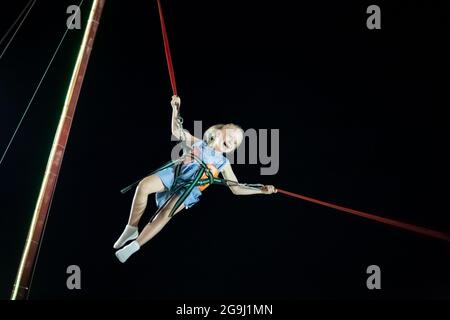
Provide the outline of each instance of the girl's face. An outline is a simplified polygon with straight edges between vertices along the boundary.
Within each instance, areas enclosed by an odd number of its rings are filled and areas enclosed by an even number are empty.
[[[237,128],[229,127],[224,128],[216,131],[214,142],[214,148],[218,151],[222,153],[228,153],[234,151],[241,143],[243,139],[243,135],[241,130]]]

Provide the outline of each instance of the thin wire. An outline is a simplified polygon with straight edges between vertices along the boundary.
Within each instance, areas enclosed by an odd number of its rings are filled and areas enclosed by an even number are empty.
[[[12,42],[15,37],[15,36],[28,16],[29,13],[33,7],[36,2],[36,0],[30,0],[22,11],[11,26],[10,27],[0,41],[0,46],[2,43],[6,38],[17,23],[24,12],[31,2],[32,2],[31,6],[28,9],[28,10],[22,19],[19,25],[8,42],[0,55],[0,61]]]
[[[52,57],[45,70],[43,75],[40,80],[27,106],[9,142],[0,160],[0,165],[2,164],[5,157],[18,131],[36,95],[39,90],[42,83],[49,69],[53,62],[53,61],[59,50],[69,30],[67,27],[66,30],[63,35]],[[84,0],[81,0],[81,1],[78,7],[79,8],[82,4]],[[75,14],[72,21],[75,19],[76,15],[77,14]]]
[[[15,26],[25,11],[26,9],[30,4],[33,0],[29,0],[29,1],[26,5],[22,10],[19,15],[15,20],[13,23],[2,37],[0,40],[0,45],[2,44],[12,30]]]
[[[31,275],[29,287],[27,294],[29,296],[31,291],[32,285],[37,264],[37,262],[39,258],[41,248],[47,225],[48,220],[50,215],[53,202],[53,198],[52,196],[50,202],[49,206],[48,213],[45,220],[41,237],[41,241],[39,241],[39,243],[35,261],[34,262],[33,269]],[[69,29],[67,28],[66,30],[50,63],[51,64],[56,53],[57,52]],[[84,0],[81,0],[80,4],[78,6],[77,12],[75,13],[71,22],[72,23],[75,18],[80,10],[81,5],[83,4]],[[48,69],[49,68],[47,68],[46,73]],[[56,190],[56,186],[55,184],[55,188]]]

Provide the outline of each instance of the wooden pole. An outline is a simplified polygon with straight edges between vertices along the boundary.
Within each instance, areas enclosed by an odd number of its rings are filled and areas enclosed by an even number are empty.
[[[72,76],[68,91],[52,146],[43,180],[26,241],[20,265],[18,271],[11,298],[13,300],[23,300],[28,298],[32,275],[44,229],[45,224],[57,182],[75,111],[94,41],[105,2],[105,0],[93,0],[93,3],[81,46]]]

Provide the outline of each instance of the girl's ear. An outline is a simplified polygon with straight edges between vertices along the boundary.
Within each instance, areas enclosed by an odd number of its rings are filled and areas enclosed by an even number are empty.
[[[204,140],[207,142],[213,141],[216,135],[216,132],[218,128],[219,130],[221,126],[224,126],[219,124],[220,125],[214,125],[208,128],[204,134]]]
[[[209,128],[205,131],[204,136],[204,140],[208,143],[209,143],[214,140],[214,126]]]

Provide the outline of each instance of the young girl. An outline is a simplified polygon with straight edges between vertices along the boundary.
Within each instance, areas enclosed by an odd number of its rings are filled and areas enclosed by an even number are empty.
[[[176,202],[183,195],[183,186],[191,183],[201,167],[200,163],[193,158],[201,159],[216,177],[220,171],[225,181],[233,181],[228,186],[235,195],[270,194],[277,192],[273,185],[269,185],[258,188],[249,188],[239,184],[228,160],[223,154],[232,152],[237,149],[244,139],[243,131],[238,125],[230,124],[213,126],[206,131],[203,140],[198,139],[182,128],[179,118],[179,107],[181,102],[179,97],[173,96],[171,101],[172,109],[172,133],[177,139],[182,140],[190,147],[192,156],[184,159],[176,173],[176,169],[172,166],[156,172],[140,181],[135,192],[127,225],[119,238],[114,245],[114,249],[118,249],[131,240],[135,240],[116,252],[116,257],[123,263],[143,245],[155,236],[167,223],[171,217],[171,211],[175,214],[185,208],[189,208],[198,202],[205,186],[194,186],[179,207],[175,209]],[[155,218],[147,224],[139,235],[138,224],[147,205],[147,198],[151,193],[156,193],[156,202],[159,209]]]

